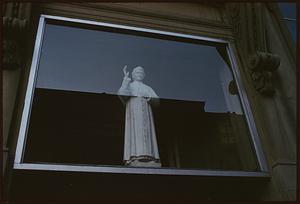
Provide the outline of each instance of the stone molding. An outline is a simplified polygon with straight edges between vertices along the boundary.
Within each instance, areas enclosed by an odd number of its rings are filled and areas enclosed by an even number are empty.
[[[167,8],[160,8],[150,9],[145,6],[137,7],[130,7],[130,6],[117,3],[112,4],[106,3],[69,3],[71,4],[63,3],[46,3],[39,6],[42,14],[61,16],[75,18],[119,24],[147,28],[180,33],[196,35],[203,35],[208,37],[221,38],[233,41],[230,23],[223,23],[220,16],[217,18],[220,20],[200,18],[191,14],[187,15],[185,11],[181,14],[165,12]],[[214,8],[215,13],[218,8]],[[213,11],[210,16],[214,16]]]
[[[288,166],[286,165],[291,166],[295,166],[296,168],[297,163],[296,161],[284,160],[279,160],[275,161],[272,165],[272,169],[273,169],[279,166],[285,166],[283,165]]]
[[[26,34],[28,29],[30,12],[30,4],[26,3],[7,3],[4,8],[4,17],[2,17],[3,23],[3,68],[7,70],[11,70],[15,69],[20,68],[24,59],[25,54],[25,50]]]

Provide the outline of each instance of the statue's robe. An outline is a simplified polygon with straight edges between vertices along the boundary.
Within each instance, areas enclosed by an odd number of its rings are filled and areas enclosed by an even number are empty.
[[[161,166],[159,159],[159,155],[156,137],[153,115],[150,103],[152,99],[153,100],[159,100],[157,95],[152,88],[138,81],[134,81],[130,83],[130,78],[124,78],[122,85],[118,92],[122,100],[126,105],[125,132],[124,149],[124,153],[123,157],[125,164],[133,166],[153,166],[157,167]]]

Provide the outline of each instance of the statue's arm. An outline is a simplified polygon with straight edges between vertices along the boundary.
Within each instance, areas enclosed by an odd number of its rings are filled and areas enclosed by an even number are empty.
[[[131,79],[129,78],[124,77],[123,82],[122,80],[122,84],[118,91],[118,95],[121,101],[125,106],[126,104],[128,99],[131,94],[131,92],[129,86]]]
[[[131,80],[129,77],[129,72],[127,72],[127,65],[125,65],[123,69],[124,76],[121,86],[118,91],[118,95],[122,95],[129,96],[131,94],[130,91],[129,85]]]
[[[123,95],[127,96],[131,95],[131,94],[129,86],[131,80],[130,78],[125,76],[123,79],[121,86],[118,91],[118,95]]]

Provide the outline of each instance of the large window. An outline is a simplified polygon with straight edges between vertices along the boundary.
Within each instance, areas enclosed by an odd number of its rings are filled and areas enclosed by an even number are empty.
[[[59,168],[63,170],[108,171],[134,172],[138,173],[149,172],[178,174],[184,173],[198,174],[216,171],[225,172],[267,172],[257,133],[235,60],[229,43],[224,40],[111,24],[48,16],[41,16],[23,113],[15,161],[15,168]]]

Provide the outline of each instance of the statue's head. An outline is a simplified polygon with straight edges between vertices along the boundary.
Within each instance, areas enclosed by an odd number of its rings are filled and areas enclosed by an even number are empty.
[[[134,81],[142,81],[144,79],[145,75],[144,69],[140,66],[136,67],[135,67],[132,72],[132,77]]]

